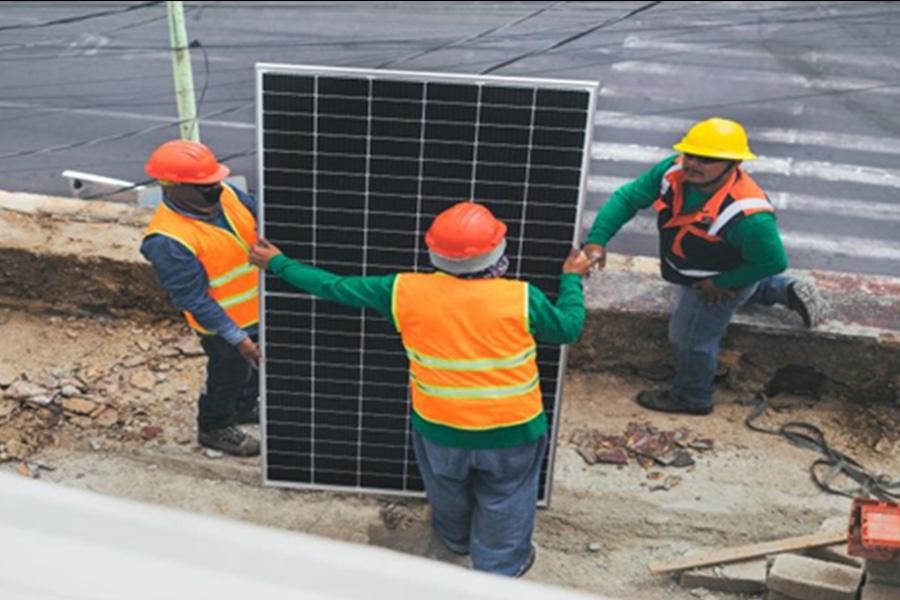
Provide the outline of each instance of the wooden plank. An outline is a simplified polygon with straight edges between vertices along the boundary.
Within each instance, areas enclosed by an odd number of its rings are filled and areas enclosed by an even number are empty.
[[[659,574],[745,560],[767,555],[800,550],[814,547],[830,545],[846,541],[847,537],[846,531],[840,532],[822,532],[810,535],[800,536],[724,549],[682,558],[677,560],[650,564],[649,569],[652,574]]]

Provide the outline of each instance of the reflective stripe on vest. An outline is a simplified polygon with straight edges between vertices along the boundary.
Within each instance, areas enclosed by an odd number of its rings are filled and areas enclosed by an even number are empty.
[[[652,205],[657,212],[671,211],[671,216],[661,225],[661,229],[678,228],[670,252],[679,259],[688,259],[682,246],[686,236],[691,235],[714,244],[722,242],[719,233],[730,223],[739,217],[765,211],[774,212],[772,205],[766,200],[762,191],[747,173],[740,169],[736,169],[727,180],[706,202],[700,209],[689,213],[683,213],[684,195],[684,173],[682,167],[682,157],[679,157],[666,172],[660,187],[661,196]],[[685,273],[683,269],[675,269]]]
[[[518,425],[538,417],[543,410],[536,358],[536,344],[528,329],[528,302],[527,283],[502,279],[463,280],[448,275],[407,273],[396,276],[392,300],[394,317],[410,361],[410,382],[413,407],[419,417],[429,422],[465,430],[487,430]]]
[[[224,185],[220,198],[224,217],[231,228],[231,232],[215,225],[179,214],[164,204],[160,205],[145,233],[145,237],[152,235],[163,235],[178,242],[195,255],[203,267],[209,280],[209,294],[235,323],[238,327],[245,328],[258,322],[259,305],[258,292],[259,277],[257,268],[249,264],[247,254],[249,248],[257,239],[255,218],[228,185]],[[204,329],[189,312],[185,310],[184,315],[190,327],[204,334],[213,333]]]

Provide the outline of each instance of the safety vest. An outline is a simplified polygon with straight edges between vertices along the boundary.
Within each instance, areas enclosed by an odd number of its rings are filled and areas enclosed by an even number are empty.
[[[662,277],[668,281],[678,284],[690,284],[702,279],[707,279],[739,267],[744,262],[739,249],[724,242],[724,230],[747,216],[759,212],[774,212],[773,208],[764,192],[746,172],[739,168],[734,171],[723,185],[697,210],[686,213],[682,212],[684,203],[684,174],[680,156],[667,171],[661,181],[660,196],[652,206],[658,213],[658,223]]]
[[[481,279],[465,280],[442,274],[407,273],[396,276],[392,299],[393,316],[409,358],[412,407],[418,416],[431,423],[468,431],[485,431],[527,423],[541,415],[543,408],[536,356],[536,343],[529,331],[528,286],[524,282],[502,279]]]
[[[182,215],[161,203],[143,236],[162,235],[178,242],[196,256],[205,270],[209,281],[208,293],[223,309],[238,327],[245,328],[257,323],[259,319],[258,287],[259,283],[258,269],[247,262],[249,247],[257,241],[255,217],[240,200],[231,188],[223,184],[220,200],[224,215],[234,234],[218,226]],[[209,335],[214,333],[203,329],[189,311],[183,311],[189,325],[198,332]]]

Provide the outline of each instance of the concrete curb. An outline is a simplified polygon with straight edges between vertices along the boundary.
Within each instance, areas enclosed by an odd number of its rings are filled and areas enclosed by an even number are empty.
[[[149,264],[138,253],[143,228],[152,216],[152,210],[116,203],[94,202],[0,191],[0,290],[0,304],[19,307],[24,303],[65,311],[121,315],[134,311],[154,315],[175,315]],[[731,380],[750,391],[785,364],[811,365],[832,379],[831,391],[856,401],[897,401],[900,372],[900,279],[816,271],[792,273],[816,282],[831,309],[824,323],[814,331],[804,330],[797,315],[781,308],[753,308],[739,312],[723,345],[723,360],[732,372]],[[671,369],[666,326],[676,288],[660,279],[656,258],[611,256],[606,271],[594,274],[585,285],[589,315],[585,334],[570,352],[569,366],[585,370],[610,370],[634,373],[663,380]]]

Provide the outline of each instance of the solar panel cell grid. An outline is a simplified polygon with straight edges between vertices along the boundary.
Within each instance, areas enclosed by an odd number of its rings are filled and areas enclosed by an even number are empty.
[[[263,226],[265,235],[292,257],[343,275],[377,275],[430,268],[422,235],[436,214],[462,199],[476,197],[507,223],[511,275],[533,283],[555,298],[560,265],[575,238],[593,98],[590,84],[526,81],[278,66],[260,66],[260,142]],[[407,359],[399,337],[388,320],[370,310],[358,310],[316,300],[268,275],[264,283],[264,434],[267,483],[418,494],[423,489],[410,444]],[[550,419],[556,418],[562,353],[558,346],[539,345],[539,364],[544,402]],[[551,463],[548,453],[540,493],[546,501]]]

